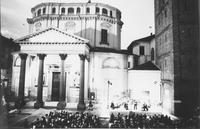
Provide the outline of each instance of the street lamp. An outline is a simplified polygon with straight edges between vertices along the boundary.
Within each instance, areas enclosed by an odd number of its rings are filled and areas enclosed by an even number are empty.
[[[107,109],[109,109],[109,86],[113,84],[108,80],[107,82],[108,84],[108,89],[107,102]]]

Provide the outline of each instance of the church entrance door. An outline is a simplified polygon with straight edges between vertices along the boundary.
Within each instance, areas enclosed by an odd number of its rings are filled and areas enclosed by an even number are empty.
[[[59,101],[59,94],[60,80],[60,72],[53,72],[53,73],[52,77],[53,75],[52,80],[52,91],[51,100],[54,101]]]

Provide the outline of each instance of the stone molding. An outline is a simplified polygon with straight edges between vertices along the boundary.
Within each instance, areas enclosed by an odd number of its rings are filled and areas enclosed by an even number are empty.
[[[120,20],[118,20],[115,18],[102,15],[101,16],[97,15],[84,15],[86,16],[82,15],[84,16],[74,15],[60,15],[56,14],[58,15],[44,15],[37,17],[32,18],[28,18],[27,21],[28,23],[32,24],[38,21],[49,20],[95,20],[97,17],[97,20],[105,21],[110,23],[113,24],[120,23],[124,23]]]

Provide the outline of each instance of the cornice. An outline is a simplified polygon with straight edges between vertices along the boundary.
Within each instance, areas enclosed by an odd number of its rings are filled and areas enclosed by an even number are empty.
[[[22,41],[18,41],[20,42],[16,42],[19,43],[21,45],[71,45],[69,44],[74,45],[76,45],[87,44],[83,42],[36,42]]]
[[[120,20],[115,19],[117,18],[113,18],[101,15],[80,15],[82,16],[76,15],[43,15],[39,17],[29,18],[28,17],[27,21],[29,24],[33,24],[35,22],[45,20],[95,20],[95,19],[108,22],[112,24],[116,24],[117,22],[121,27],[123,24],[124,23]]]

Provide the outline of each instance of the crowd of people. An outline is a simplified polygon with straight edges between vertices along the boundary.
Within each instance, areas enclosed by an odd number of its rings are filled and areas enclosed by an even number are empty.
[[[65,111],[61,111],[59,112],[50,112],[50,113],[45,115],[40,118],[37,118],[36,121],[32,122],[31,125],[34,128],[97,128],[101,127],[101,125],[100,120],[98,116],[86,113],[78,112],[74,113]]]
[[[123,115],[119,113],[116,116],[112,113],[110,117],[109,123],[109,127],[112,128],[149,128],[197,128],[199,127],[198,122],[199,119],[183,120],[178,119],[176,120],[172,120],[169,116],[161,114],[156,114],[152,115],[148,114],[143,114],[129,113],[129,115]]]
[[[173,127],[173,123],[170,117],[162,115],[153,115],[141,114],[129,113],[129,115],[123,115],[119,113],[118,114],[117,116],[114,116],[114,114],[111,114],[110,119],[110,124],[109,124],[111,128],[160,128],[162,127],[169,128]]]

